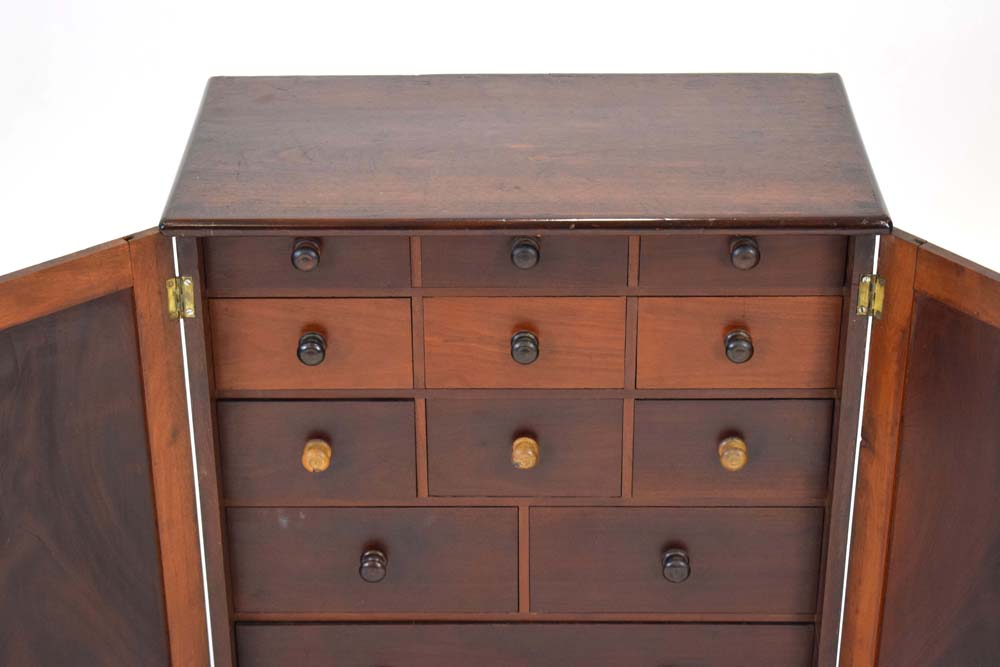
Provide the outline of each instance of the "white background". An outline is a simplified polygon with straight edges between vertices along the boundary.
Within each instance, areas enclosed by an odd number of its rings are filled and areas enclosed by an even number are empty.
[[[995,0],[909,1],[896,0],[659,2],[444,2],[352,2],[137,0],[0,0],[0,274],[157,225],[207,79],[211,75],[472,73],[479,72],[841,72],[891,215],[900,227],[994,269],[1000,269],[1000,197],[998,191],[1000,144],[1000,3]]]

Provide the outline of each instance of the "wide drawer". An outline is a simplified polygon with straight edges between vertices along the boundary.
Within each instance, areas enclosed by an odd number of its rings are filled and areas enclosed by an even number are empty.
[[[826,497],[833,410],[833,400],[682,400],[658,401],[642,400],[635,403],[633,494],[638,499],[664,501],[726,500],[752,505],[756,502],[782,503],[816,502]]]
[[[569,236],[529,237],[513,236],[467,236],[463,237],[429,236],[421,239],[422,255],[422,280],[425,287],[507,287],[530,288],[549,287],[570,288],[593,287],[624,287],[626,283],[628,256],[628,238],[623,236]],[[519,251],[529,253],[519,258],[520,267],[514,257]]]
[[[619,496],[621,492],[622,404],[620,400],[492,399],[429,399],[427,403],[429,486],[431,495],[444,496]],[[514,467],[515,457],[522,467]]]
[[[517,520],[515,508],[234,508],[227,511],[233,605],[238,612],[506,612],[517,608]],[[362,578],[359,569],[364,553],[378,550],[387,557],[383,580],[373,583]]]
[[[292,625],[236,624],[237,659],[241,667],[329,667],[369,667],[380,665],[415,667],[659,667],[667,665],[709,667],[806,667],[812,664],[813,625],[734,625],[604,624],[583,623],[577,624],[413,624],[391,625],[363,624],[300,624]]]
[[[665,612],[756,614],[812,614],[815,610],[823,517],[822,508],[535,508],[530,509],[530,597],[532,612]],[[687,567],[687,579],[678,583],[668,580],[664,572],[680,576]],[[670,568],[665,568],[664,558],[672,553]]]
[[[834,388],[836,384],[842,298],[838,296],[817,297],[719,297],[639,298],[638,314],[637,387],[642,388]],[[740,364],[727,357],[727,339],[745,331],[752,347],[752,357]]]
[[[539,297],[510,298],[436,297],[423,299],[425,340],[426,378],[428,387],[535,388],[621,388],[624,384],[625,298]],[[512,337],[521,332],[536,337],[538,357],[530,363],[520,363],[512,357]]]
[[[298,269],[293,262],[293,252],[303,252],[303,245],[295,237],[219,237],[204,240],[206,283],[209,291],[251,293],[256,290],[306,294],[311,290],[347,288],[404,288],[410,285],[410,253],[408,237],[378,236],[340,236],[308,239],[306,249],[317,261],[308,263],[309,270]]]
[[[412,401],[219,401],[217,408],[223,487],[227,502],[234,504],[308,505],[333,500],[355,500],[372,501],[415,498],[416,492],[414,426],[414,407]]]
[[[669,293],[691,293],[738,290],[744,293],[760,290],[780,294],[783,290],[832,289],[844,286],[847,251],[847,238],[842,236],[760,236],[752,238],[721,235],[703,236],[683,236],[666,235],[641,237],[639,286],[649,289],[661,289]],[[758,263],[750,268],[738,268],[739,261],[749,259],[740,251],[753,253],[755,249]]]
[[[375,388],[408,388],[413,386],[410,300],[395,298],[374,299],[337,298],[329,299],[210,299],[210,313],[216,383],[218,390],[245,390]],[[325,356],[319,365],[307,365],[298,358],[299,342],[307,332],[317,332],[325,338]]]

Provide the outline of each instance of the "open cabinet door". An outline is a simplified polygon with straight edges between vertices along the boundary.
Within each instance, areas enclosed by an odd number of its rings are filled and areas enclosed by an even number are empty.
[[[1000,276],[939,249],[898,233],[882,239],[878,273],[886,279],[884,316],[873,324],[844,625],[841,664],[856,667],[974,667],[1000,664]]]
[[[170,241],[153,231],[0,278],[0,665],[62,666],[71,665],[206,665],[208,656],[199,543],[179,329],[167,314],[165,280],[174,274]]]

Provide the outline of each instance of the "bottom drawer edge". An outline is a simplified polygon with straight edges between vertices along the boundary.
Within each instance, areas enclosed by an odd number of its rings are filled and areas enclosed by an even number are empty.
[[[578,667],[661,667],[668,664],[674,667],[808,667],[813,659],[814,626],[806,624],[538,623],[346,623],[318,624],[238,623],[235,630],[239,667],[328,667],[448,667]]]

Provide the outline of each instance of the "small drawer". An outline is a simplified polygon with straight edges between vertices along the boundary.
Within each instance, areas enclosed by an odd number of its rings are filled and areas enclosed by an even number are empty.
[[[374,388],[412,388],[411,312],[409,299],[338,299],[214,299],[209,301],[216,383],[219,390],[246,390]],[[319,334],[321,338],[309,337],[310,332]]]
[[[628,255],[628,238],[623,236],[511,236],[467,236],[463,237],[431,236],[421,238],[422,278],[424,287],[515,287],[519,288],[552,287],[569,288],[622,287],[626,284]]]
[[[412,401],[219,401],[217,411],[224,495],[230,504],[310,505],[332,500],[359,500],[368,501],[414,499],[416,492],[414,426],[414,407]]]
[[[741,624],[625,624],[618,623],[406,624],[236,624],[236,642],[239,667],[272,667],[289,664],[298,667],[371,667],[379,664],[418,667],[656,667],[667,665],[709,667],[807,667],[812,666],[814,633],[813,625]]]
[[[812,614],[815,610],[824,512],[822,508],[534,508],[530,510],[530,549],[531,607],[534,612],[686,613],[779,614]]]
[[[233,603],[237,612],[360,612],[512,612],[517,608],[517,517],[515,508],[240,508],[227,511]]]
[[[531,297],[518,298],[435,297],[423,299],[425,340],[426,378],[428,387],[443,388],[479,387],[484,388],[622,388],[624,382],[625,299],[620,297],[566,298]]]
[[[845,285],[847,249],[847,238],[843,236],[766,236],[748,237],[719,235],[718,236],[645,236],[641,238],[639,285],[644,288],[662,290],[666,293],[708,293],[740,290],[745,293],[759,290],[780,294],[782,290],[835,289]]]
[[[294,295],[305,295],[311,290],[347,288],[407,288],[410,283],[410,254],[408,237],[380,236],[346,236],[297,238],[276,236],[272,237],[217,237],[204,240],[206,284],[210,293],[228,293],[252,294],[256,291],[284,291]]]
[[[834,388],[836,383],[842,301],[840,296],[813,297],[639,298],[638,314],[637,387],[642,388]]]
[[[432,496],[618,496],[621,492],[622,402],[617,400],[489,399],[429,399],[427,405],[429,488]]]
[[[681,500],[738,501],[745,504],[814,502],[826,498],[833,409],[833,402],[828,400],[688,400],[652,401],[642,400],[635,403],[633,494],[639,499],[660,501]]]

